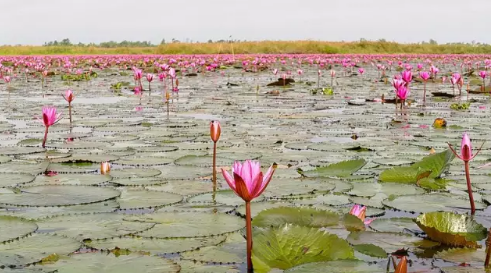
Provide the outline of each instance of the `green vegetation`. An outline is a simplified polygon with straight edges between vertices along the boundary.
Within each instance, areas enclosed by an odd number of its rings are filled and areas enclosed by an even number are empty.
[[[298,41],[262,41],[258,42],[236,41],[232,42],[224,41],[201,43],[184,43],[174,40],[170,43],[163,42],[158,46],[145,41],[132,42],[128,41],[117,42],[111,41],[98,44],[72,44],[69,39],[65,39],[60,42],[56,41],[46,43],[42,46],[0,46],[0,55],[21,55],[80,54],[233,54],[252,54],[256,53],[273,54],[278,54],[282,53],[289,54],[299,53],[312,54],[395,54],[403,53],[414,54],[491,54],[491,45],[487,44],[454,43],[448,44],[437,44],[435,41],[409,44],[402,44],[394,42],[388,42],[384,40],[372,41],[361,40],[357,42]]]

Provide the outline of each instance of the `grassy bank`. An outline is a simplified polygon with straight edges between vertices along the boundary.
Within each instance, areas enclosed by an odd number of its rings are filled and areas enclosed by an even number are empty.
[[[441,45],[433,44],[402,44],[391,42],[373,42],[369,41],[353,42],[332,42],[310,41],[263,41],[259,42],[219,43],[175,43],[162,45],[155,47],[125,47],[113,48],[91,47],[69,46],[0,46],[0,55],[57,55],[108,54],[228,54],[232,53],[239,54],[278,54],[283,53],[287,54],[292,53],[317,54],[395,54],[402,53],[425,54],[491,54],[491,45],[451,44],[445,44]]]

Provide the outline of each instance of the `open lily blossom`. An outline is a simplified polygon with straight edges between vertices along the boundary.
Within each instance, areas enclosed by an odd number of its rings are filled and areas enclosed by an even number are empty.
[[[249,202],[261,195],[271,180],[276,168],[276,164],[273,164],[268,170],[265,175],[261,172],[260,163],[257,161],[246,160],[243,164],[238,161],[235,162],[232,168],[232,174],[223,169],[222,172],[224,178],[232,190],[241,198],[245,201]]]
[[[246,229],[247,251],[247,264],[248,272],[253,272],[252,257],[252,230],[250,202],[262,194],[270,182],[276,169],[277,165],[273,164],[268,170],[264,176],[262,172],[258,161],[246,160],[243,164],[236,160],[232,168],[232,175],[223,169],[222,172],[224,178],[232,190],[241,198],[246,202]]]

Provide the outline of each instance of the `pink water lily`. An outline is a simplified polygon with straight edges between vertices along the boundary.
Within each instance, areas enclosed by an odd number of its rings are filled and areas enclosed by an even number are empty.
[[[484,143],[481,146],[478,151],[474,154],[472,154],[472,148],[471,141],[467,133],[464,133],[462,138],[460,152],[460,156],[449,142],[448,145],[453,154],[464,162],[468,192],[471,208],[471,214],[474,215],[475,213],[475,206],[473,196],[472,188],[470,178],[469,162],[477,156],[481,150]]]
[[[365,71],[363,68],[359,68],[358,71],[360,74],[361,75],[363,75]]]
[[[399,88],[397,90],[397,97],[399,97],[399,99],[404,100],[402,101],[406,100],[409,94],[408,89],[404,86],[399,86]]]
[[[356,204],[351,209],[349,213],[352,215],[356,216],[358,218],[362,221],[363,221],[365,225],[369,225],[374,219],[366,219],[366,210],[367,208],[365,206]]]
[[[146,78],[148,82],[152,82],[154,77],[154,75],[150,73],[149,72],[146,76]]]
[[[481,71],[480,70],[479,75],[482,79],[485,79],[487,75],[486,71]]]
[[[60,120],[61,114],[62,113],[57,113],[57,109],[54,107],[43,107],[42,112],[42,121],[39,117],[38,120],[44,124],[45,128],[45,133],[42,145],[43,148],[45,148],[45,144],[47,139],[48,131],[49,127],[55,124]]]
[[[247,266],[248,272],[253,272],[252,255],[252,236],[251,209],[250,202],[255,198],[261,195],[268,185],[272,178],[277,166],[275,163],[270,167],[265,176],[261,171],[259,162],[247,160],[242,164],[236,160],[232,168],[232,176],[222,168],[222,173],[230,188],[240,197],[246,202],[246,229],[247,251]]]
[[[425,71],[421,71],[423,72],[420,72],[420,76],[422,80],[423,79],[425,81],[427,81],[430,77],[429,73]]]
[[[271,180],[276,168],[275,164],[269,168],[265,175],[261,172],[260,163],[256,161],[247,160],[242,164],[236,160],[232,168],[232,175],[223,169],[222,170],[223,175],[230,188],[240,197],[245,201],[249,202],[261,195]]]
[[[412,81],[412,72],[410,70],[406,70],[402,72],[402,80],[405,82],[406,86]]]

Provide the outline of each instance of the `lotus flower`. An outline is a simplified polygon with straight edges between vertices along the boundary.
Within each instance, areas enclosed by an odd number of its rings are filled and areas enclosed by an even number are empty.
[[[412,72],[410,70],[406,70],[402,72],[402,79],[406,84],[407,86],[412,80]]]
[[[139,80],[142,78],[142,70],[135,68],[134,71],[134,79],[138,81]]]
[[[63,96],[66,101],[70,104],[71,104],[71,103],[74,99],[73,91],[72,90],[68,90],[64,93],[66,94]]]
[[[153,80],[154,75],[150,73],[149,72],[146,76],[146,78],[148,82],[152,82]]]
[[[210,125],[210,134],[212,141],[216,143],[219,139],[221,134],[221,129],[220,122],[218,121],[212,121]]]
[[[276,164],[274,164],[270,167],[265,176],[261,171],[259,162],[247,160],[242,164],[236,160],[232,168],[232,176],[222,168],[222,173],[230,188],[240,197],[245,201],[249,202],[262,194],[271,180],[276,168]]]
[[[109,173],[111,168],[111,164],[108,162],[101,162],[101,166],[100,171],[102,175],[108,174]]]
[[[429,73],[425,71],[421,71],[423,72],[420,72],[420,77],[425,81],[427,81],[430,77]]]
[[[399,79],[393,79],[392,83],[394,88],[396,89],[396,93],[398,89],[405,84],[403,80]]]
[[[298,75],[302,75],[303,74],[303,70],[299,69],[297,71]]]
[[[360,74],[361,75],[363,75],[365,71],[363,68],[359,68],[358,71]]]
[[[447,144],[455,156],[462,160],[464,163],[468,192],[471,208],[471,214],[474,215],[475,213],[475,207],[470,179],[469,162],[477,156],[481,150],[484,142],[474,156],[472,153],[472,147],[470,139],[467,133],[464,133],[462,138],[461,145],[461,151],[460,155],[454,150],[453,146],[449,143]]]
[[[278,69],[273,69],[273,74],[276,75],[277,75],[278,71]]]
[[[335,77],[336,75],[336,71],[334,70],[330,70],[330,73],[331,77]]]
[[[470,139],[467,133],[464,133],[462,138],[461,145],[461,155],[457,154],[451,145],[450,146],[451,149],[455,155],[455,156],[464,161],[469,161],[473,159],[479,153],[481,149],[479,149],[477,153],[474,155],[472,155],[472,147]]]
[[[170,68],[169,71],[169,76],[174,79],[175,77],[176,79],[176,73],[174,68]]]
[[[486,71],[481,71],[480,70],[479,75],[482,79],[485,79],[487,74]]]
[[[57,109],[54,107],[43,107],[42,111],[43,113],[43,118],[42,120],[38,118],[38,120],[44,124],[45,128],[45,133],[42,145],[43,148],[45,148],[45,144],[47,139],[48,131],[49,127],[57,123],[60,119],[61,113],[57,113]]]
[[[349,213],[352,215],[356,216],[358,218],[362,221],[363,221],[365,225],[369,225],[374,219],[365,219],[366,217],[366,207],[362,205],[357,205],[357,204],[353,206]]]
[[[400,99],[402,100],[406,100],[408,95],[409,95],[408,89],[404,86],[401,86],[397,89],[397,93],[396,93],[399,98]]]
[[[242,164],[236,161],[232,168],[233,177],[226,171],[222,168],[222,173],[230,188],[240,197],[246,202],[246,229],[247,251],[247,264],[248,272],[253,272],[252,265],[252,235],[251,212],[250,201],[261,195],[268,185],[271,180],[276,168],[276,164],[272,164],[264,177],[261,171],[259,162],[247,160]]]

